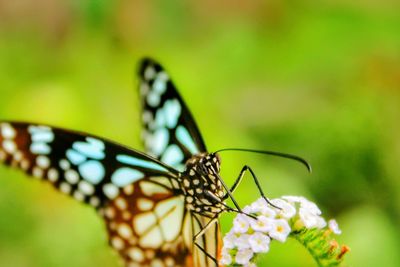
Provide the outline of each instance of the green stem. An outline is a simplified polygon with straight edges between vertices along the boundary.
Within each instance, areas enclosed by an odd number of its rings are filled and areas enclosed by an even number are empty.
[[[325,229],[305,229],[304,229],[291,233],[291,237],[295,239],[303,245],[308,251],[317,263],[319,267],[329,267],[338,266],[342,263],[343,256],[348,250],[347,246],[340,247],[330,231]]]

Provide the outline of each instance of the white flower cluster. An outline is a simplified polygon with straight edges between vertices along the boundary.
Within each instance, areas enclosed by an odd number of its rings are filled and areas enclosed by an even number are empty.
[[[242,209],[245,214],[238,214],[234,220],[232,229],[226,234],[223,240],[223,247],[221,255],[220,264],[223,265],[237,264],[249,267],[256,266],[252,260],[259,253],[268,253],[270,243],[273,239],[284,243],[291,232],[305,228],[310,229],[315,228],[320,229],[327,226],[325,219],[320,216],[321,212],[317,205],[303,197],[291,196],[282,196],[284,197],[270,200],[272,204],[280,208],[280,209],[275,208],[267,203],[265,199],[261,198]],[[332,220],[329,223],[329,227],[333,233],[340,234],[341,232],[336,221]]]

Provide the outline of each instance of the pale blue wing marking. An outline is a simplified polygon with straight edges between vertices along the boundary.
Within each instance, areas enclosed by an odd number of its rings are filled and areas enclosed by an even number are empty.
[[[171,129],[175,127],[177,125],[181,111],[182,108],[177,99],[172,99],[174,100],[167,100],[164,105],[162,109],[161,107],[156,113],[154,126],[157,128],[167,127]]]
[[[47,144],[54,141],[54,134],[50,128],[49,127],[39,126],[29,126],[28,130],[31,135],[31,137],[32,143],[30,147],[30,151],[34,154],[39,154],[46,155],[51,153],[51,147]]]
[[[50,130],[46,130],[42,129],[43,130],[37,130],[32,132],[31,140],[34,142],[44,142],[49,143],[53,141],[54,139],[54,135]]]
[[[185,127],[180,125],[180,126],[177,127],[176,132],[176,136],[179,141],[186,147],[187,147],[192,154],[195,154],[199,153],[198,149],[194,141],[191,137],[188,131]]]
[[[152,152],[157,156],[162,154],[167,146],[169,141],[169,133],[167,129],[165,128],[160,128],[154,133],[149,141],[151,142]]]
[[[50,154],[51,150],[50,146],[48,144],[40,142],[35,142],[30,145],[30,151],[34,154],[38,154],[45,155]]]
[[[87,181],[93,184],[97,184],[101,182],[104,179],[105,175],[105,170],[103,164],[102,164],[98,161],[94,160],[90,160],[78,166],[78,169],[81,176]]]
[[[155,107],[157,107],[159,105],[160,101],[160,95],[153,91],[151,92],[147,95],[147,102],[150,106]]]
[[[120,168],[113,173],[111,179],[113,183],[114,184],[120,187],[123,187],[132,183],[144,177],[143,173],[137,170],[129,168]]]
[[[182,151],[177,145],[173,144],[169,146],[168,147],[165,151],[162,157],[161,156],[161,161],[167,164],[168,165],[178,168],[181,168],[182,166],[182,162],[184,159],[184,155]]]
[[[100,160],[105,158],[105,155],[104,150],[105,146],[103,142],[99,140],[92,138],[87,137],[89,138],[86,138],[87,142],[76,142],[73,144],[73,148],[82,154],[90,158]]]
[[[153,86],[153,90],[160,95],[161,95],[166,91],[167,87],[166,81],[159,78],[157,78],[154,82]]]
[[[165,114],[163,109],[161,109],[157,111],[155,119],[155,125],[154,123],[155,128],[158,128],[165,127],[166,123]]]
[[[84,156],[80,153],[72,149],[68,149],[66,153],[67,159],[72,163],[75,165],[78,165],[82,163],[86,160],[86,157]]]
[[[121,162],[122,163],[138,167],[140,167],[155,170],[164,172],[168,172],[168,170],[162,166],[158,164],[153,162],[140,159],[131,156],[125,155],[117,155],[117,161]]]
[[[164,105],[163,110],[165,112],[166,124],[167,127],[172,129],[172,128],[176,127],[179,118],[181,113],[182,108],[178,100],[176,99],[172,99],[167,101],[166,101]]]

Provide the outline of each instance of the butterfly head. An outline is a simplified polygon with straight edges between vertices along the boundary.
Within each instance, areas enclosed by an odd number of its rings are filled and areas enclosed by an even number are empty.
[[[194,156],[187,162],[187,168],[183,177],[183,186],[186,194],[186,202],[189,209],[199,213],[218,213],[222,211],[224,207],[223,204],[223,198],[225,194],[219,175],[220,169],[220,158],[218,154],[214,153],[210,154],[205,153]]]

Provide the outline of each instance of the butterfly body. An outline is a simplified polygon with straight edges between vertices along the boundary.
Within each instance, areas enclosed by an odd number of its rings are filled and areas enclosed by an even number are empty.
[[[217,177],[220,171],[220,158],[218,154],[212,154],[202,153],[191,158],[186,164],[187,168],[182,175],[182,183],[185,194],[185,200],[187,209],[193,212],[211,217],[223,211],[223,207],[222,203],[225,192],[220,181]]]

